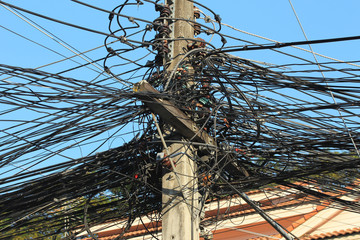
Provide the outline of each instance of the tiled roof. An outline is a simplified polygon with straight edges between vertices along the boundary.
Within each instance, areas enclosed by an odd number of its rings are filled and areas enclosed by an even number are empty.
[[[277,190],[288,191],[288,196],[280,196],[276,198],[261,200],[257,201],[263,210],[267,211],[272,210],[282,209],[289,207],[307,204],[314,204],[315,209],[310,212],[303,213],[289,225],[286,226],[286,230],[290,232],[303,224],[308,220],[316,215],[321,211],[325,209],[331,204],[327,201],[320,203],[318,198],[309,196],[301,193],[292,192],[290,187],[277,186],[277,187],[266,189],[247,192],[248,195],[253,195],[261,193],[265,191],[272,191]],[[204,222],[214,220],[219,221],[244,216],[255,213],[255,210],[251,208],[248,204],[239,204],[237,205],[229,206],[214,210],[206,211]],[[360,227],[355,227],[355,228],[311,235],[311,231],[306,237],[302,237],[301,240],[309,240],[326,239],[331,237],[342,236],[360,233]],[[156,223],[158,225],[148,225],[147,228],[140,226],[134,226],[122,237],[129,238],[145,235],[145,234],[158,232],[162,230],[161,221]],[[121,234],[121,228],[116,231],[102,231],[98,238],[100,240],[111,240],[117,237]],[[282,238],[282,236],[278,234],[267,237],[257,237],[251,239],[253,240],[270,240]],[[218,199],[218,201],[224,201],[239,197],[235,195],[222,199]],[[328,193],[329,195],[333,195],[332,193]]]
[[[255,213],[255,210],[251,208],[248,204],[242,204],[234,208],[225,208],[219,209],[220,214],[215,213],[211,210],[211,214],[207,214],[207,218],[204,219],[204,221],[208,221],[214,218],[218,221],[222,220],[236,217],[250,214]],[[304,197],[303,193],[297,196],[293,196],[295,199],[276,204],[272,204],[270,199],[264,200],[259,202],[262,206],[261,208],[264,210],[272,210],[284,208],[306,203],[315,199],[307,196]],[[136,230],[131,230],[123,235],[125,237],[133,237],[140,236],[146,233],[152,232],[156,232],[161,230],[161,222],[158,222],[159,227],[155,227],[146,229]],[[117,232],[113,231],[105,231],[100,234],[103,235],[98,237],[99,240],[110,240],[116,238],[121,232],[119,229]],[[225,213],[224,213],[223,209],[229,210]]]
[[[288,227],[285,229],[289,232],[293,231],[296,228],[307,221],[309,219],[314,216],[321,211],[326,208],[328,204],[323,204],[325,205],[320,205],[318,206],[312,211],[303,215],[301,218],[296,221],[295,221]],[[280,239],[283,237],[279,234],[270,237],[260,237],[249,239],[250,240],[265,240],[276,239]]]
[[[203,219],[203,221],[207,221],[216,218],[217,220],[221,220],[235,217],[255,213],[253,212],[257,212],[247,204],[242,204],[238,206],[236,207],[238,208],[228,208],[231,210],[225,213],[220,209],[217,211],[211,211],[210,213],[206,214],[205,215],[205,219]],[[308,196],[298,195],[300,198],[294,199],[280,203],[276,204],[272,204],[270,200],[266,200],[258,202],[261,204],[261,209],[266,211],[267,210],[280,209],[282,208],[295,206],[301,204],[305,204],[311,202],[315,200],[314,198],[309,198]]]
[[[318,234],[313,235],[301,238],[301,240],[311,240],[326,239],[332,237],[343,236],[347,235],[351,235],[355,234],[360,233],[360,227],[356,227],[354,228],[343,230],[330,232],[326,233]]]

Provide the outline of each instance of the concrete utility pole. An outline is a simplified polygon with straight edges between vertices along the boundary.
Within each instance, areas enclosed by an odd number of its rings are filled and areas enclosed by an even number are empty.
[[[214,140],[205,132],[200,130],[194,121],[185,113],[178,108],[172,103],[164,99],[158,98],[159,92],[145,80],[144,80],[135,85],[134,91],[144,94],[138,97],[150,108],[152,112],[157,114],[163,121],[174,129],[178,135],[176,139],[176,143],[171,144],[169,147],[158,125],[154,116],[155,123],[165,148],[164,154],[171,157],[167,161],[168,168],[163,175],[162,182],[162,203],[163,207],[162,212],[162,240],[199,240],[200,231],[199,208],[199,199],[197,173],[197,167],[194,160],[196,156],[195,148],[188,144],[180,142],[182,138],[196,142],[214,145]],[[169,42],[169,53],[167,57],[172,60],[167,71],[172,72],[186,53],[187,45],[194,37],[194,30],[192,25],[187,20],[194,20],[194,8],[193,3],[187,0],[166,0],[165,4],[169,6],[171,13],[170,18],[175,19],[174,21],[167,21],[171,30],[171,39],[177,39]]]
[[[162,240],[182,240],[186,239],[193,240],[199,240],[199,219],[196,172],[196,165],[192,158],[193,156],[193,148],[180,143],[171,145],[168,149],[170,154],[174,156],[171,159],[176,165],[172,171],[164,174],[162,181],[162,187],[163,195],[162,199],[163,203],[162,232]]]
[[[162,238],[165,240],[199,240],[199,217],[197,177],[196,175],[197,167],[194,161],[194,148],[188,145],[177,143],[171,145],[167,151],[170,156],[175,168],[171,171],[164,174],[162,181],[163,196],[162,197],[163,210],[162,225]],[[166,0],[165,3],[169,6],[172,13],[171,18],[190,20],[194,20],[194,8],[193,3],[186,0]],[[191,24],[186,21],[180,20],[175,20],[174,22],[170,22],[169,26],[171,30],[171,38],[176,39],[182,38],[189,39],[194,38],[194,30]],[[172,60],[170,67],[166,70],[172,71],[185,53],[183,49],[187,49],[187,45],[189,41],[183,40],[175,40],[169,44],[170,52],[169,56]]]
[[[176,142],[167,147],[167,143],[156,120],[154,113],[153,115],[154,121],[158,130],[159,135],[165,148],[164,152],[168,157],[164,159],[168,168],[163,175],[162,182],[162,240],[199,240],[200,231],[199,206],[199,199],[197,173],[197,167],[194,159],[196,156],[195,148],[189,144],[181,143],[182,138],[216,147],[215,141],[208,133],[201,131],[194,121],[185,113],[169,101],[158,97],[160,93],[144,79],[134,86],[134,92],[144,93],[138,97],[150,108],[152,112],[158,114],[163,121],[174,129],[178,135]],[[164,0],[172,12],[170,18],[175,19],[174,21],[167,21],[172,32],[170,38],[175,40],[169,43],[170,52],[167,57],[172,60],[167,71],[172,72],[186,53],[187,46],[194,37],[194,30],[192,25],[186,20],[194,20],[194,7],[191,1],[185,0]],[[255,205],[244,193],[239,192],[239,195],[288,240],[293,239],[273,220],[260,208]],[[245,171],[234,164],[229,167],[241,172]],[[193,83],[193,78],[188,80]]]
[[[176,20],[169,23],[169,27],[171,31],[170,37],[174,39],[184,38],[186,39],[190,39],[194,38],[194,27],[185,20],[194,20],[194,7],[193,3],[187,0],[165,0],[165,4],[169,6],[171,11],[171,18],[180,19],[186,19],[184,20]],[[177,40],[170,43],[169,44],[170,51],[169,56],[173,59],[170,66],[167,70],[173,70],[174,66],[179,62],[184,54],[185,54],[184,49],[187,49],[188,40]]]

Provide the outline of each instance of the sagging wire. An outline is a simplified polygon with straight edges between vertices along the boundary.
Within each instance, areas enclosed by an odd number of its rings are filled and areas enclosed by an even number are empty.
[[[110,11],[106,12],[135,21],[132,29],[118,23],[119,29],[109,31],[114,34],[123,34],[127,37],[116,36],[117,42],[126,46],[118,48],[104,60],[115,76],[126,76],[129,83],[127,88],[112,87],[113,81],[96,78],[91,81],[66,78],[61,75],[2,65],[0,71],[3,75],[16,76],[23,81],[0,81],[1,98],[0,104],[9,107],[0,114],[9,127],[0,134],[2,163],[15,163],[32,164],[34,160],[53,160],[57,157],[70,157],[68,162],[1,177],[0,205],[7,208],[0,215],[4,219],[12,218],[21,222],[23,226],[33,226],[37,215],[31,215],[31,211],[42,205],[39,213],[59,218],[69,214],[60,211],[49,213],[49,202],[54,201],[52,210],[60,205],[54,200],[63,197],[70,199],[109,191],[121,186],[117,198],[109,197],[108,202],[95,206],[87,205],[88,211],[105,210],[120,204],[126,206],[127,200],[133,201],[134,205],[118,209],[117,215],[97,215],[95,224],[122,218],[127,219],[161,210],[160,201],[161,193],[159,165],[155,156],[171,142],[182,142],[161,137],[162,119],[158,120],[139,101],[141,94],[131,91],[132,81],[146,79],[155,87],[161,90],[160,97],[171,102],[188,116],[198,127],[195,136],[205,131],[215,140],[215,144],[197,143],[192,137],[182,144],[195,147],[198,152],[195,158],[199,168],[197,176],[203,193],[201,209],[208,196],[223,196],[235,194],[240,187],[244,191],[285,181],[308,178],[317,182],[325,181],[328,186],[344,184],[352,178],[343,177],[341,182],[326,173],[335,173],[340,176],[358,176],[356,168],[360,163],[354,158],[353,147],[347,138],[340,118],[330,112],[340,106],[347,112],[346,117],[354,133],[354,141],[358,140],[357,108],[359,104],[355,100],[360,92],[357,88],[347,91],[348,84],[359,82],[357,73],[350,69],[351,78],[329,78],[332,90],[342,102],[334,103],[325,97],[326,89],[322,78],[287,75],[281,72],[258,66],[253,62],[225,53],[230,49],[207,44],[205,40],[196,40],[172,71],[166,72],[169,61],[157,64],[153,61],[141,63],[157,53],[147,48],[166,41],[179,40],[166,37],[149,39],[151,34],[146,35],[154,27],[154,21],[144,21],[121,13],[127,4],[139,4],[125,1],[118,12]],[[114,141],[118,135],[134,137],[120,146],[96,153],[105,142]],[[36,119],[24,121],[17,119],[11,121],[6,118],[24,110],[41,115]],[[80,144],[91,149],[90,154],[77,158],[68,151]],[[332,193],[357,194],[356,190],[338,187],[331,189]],[[128,56],[143,48],[147,54],[133,60]],[[69,229],[77,230],[84,221],[74,220]],[[121,64],[107,62],[113,55],[121,58]],[[45,219],[39,219],[50,228],[58,224]],[[83,216],[84,211],[74,211],[74,217]],[[4,239],[12,234],[4,230]],[[185,19],[163,18],[180,22]],[[216,32],[221,40],[227,36]],[[119,134],[105,135],[109,130]],[[127,188],[137,189],[132,195]],[[214,32],[214,27],[203,27]],[[119,74],[115,72],[115,67],[120,67]],[[155,5],[159,2],[143,1]],[[78,144],[68,144],[74,139]],[[10,224],[15,221],[7,220],[5,224]],[[344,69],[333,70],[345,73]],[[30,140],[36,145],[27,145]],[[22,149],[31,146],[25,153]],[[128,218],[128,212],[135,213]],[[195,22],[187,21],[194,27]],[[297,73],[307,73],[306,69]],[[161,139],[155,138],[157,132]],[[184,153],[175,153],[176,157]],[[200,34],[207,33],[200,29]],[[130,123],[132,127],[124,128]],[[122,70],[122,66],[130,69]],[[143,27],[141,23],[149,24]]]
[[[329,86],[321,67],[313,50],[311,44],[309,44],[309,47],[311,52],[318,67],[325,82],[327,87],[328,87],[330,94],[334,102],[334,104],[337,104],[337,102],[334,95]],[[344,118],[343,119],[342,114],[340,108],[337,108],[338,112],[343,122],[345,128],[351,140],[355,150],[359,158],[360,158],[360,153],[358,148],[353,138],[349,128],[348,128]],[[288,0],[290,4],[298,23],[307,42],[308,41],[309,41],[307,36],[301,23],[299,18],[291,1],[292,0]]]

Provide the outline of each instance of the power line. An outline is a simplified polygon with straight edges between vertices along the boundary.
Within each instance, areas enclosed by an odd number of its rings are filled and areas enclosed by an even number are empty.
[[[92,226],[123,219],[125,231],[129,229],[134,220],[147,214],[157,212],[152,224],[159,224],[161,217],[162,171],[171,171],[172,165],[168,158],[185,154],[181,153],[161,155],[164,146],[180,142],[187,150],[191,145],[196,151],[193,158],[197,165],[196,174],[192,179],[199,182],[200,199],[204,206],[210,201],[279,183],[293,183],[297,181],[314,184],[301,190],[305,196],[315,195],[306,203],[323,200],[336,201],[342,204],[352,204],[352,211],[358,210],[358,204],[339,200],[340,196],[359,194],[359,189],[350,189],[359,174],[359,160],[341,119],[345,118],[355,142],[360,139],[359,110],[360,78],[356,69],[344,69],[342,63],[321,63],[330,71],[348,74],[326,78],[330,86],[324,84],[324,78],[312,76],[315,62],[292,55],[301,61],[273,66],[259,66],[254,62],[226,53],[239,46],[229,46],[225,39],[244,40],[222,34],[207,17],[189,21],[171,16],[167,7],[155,1],[125,1],[109,13],[126,18],[131,22],[129,27],[110,19],[109,38],[114,36],[118,44],[115,48],[105,41],[107,55],[90,62],[103,62],[104,70],[119,79],[133,84],[145,79],[154,91],[145,92],[123,86],[112,78],[104,78],[99,75],[88,80],[69,77],[62,75],[89,65],[89,62],[57,73],[48,72],[30,68],[0,64],[0,73],[4,78],[0,82],[0,122],[3,127],[0,133],[0,161],[2,172],[0,178],[0,199],[2,226],[11,228],[2,229],[1,240],[19,236],[31,230],[38,233],[45,225],[49,236],[72,230],[74,236],[85,231],[91,232]],[[199,34],[214,40],[210,46],[206,40],[170,36],[166,22],[183,23],[198,29]],[[123,14],[130,5],[137,8],[155,7],[159,12],[159,18],[143,23],[142,19]],[[187,40],[178,56],[179,62],[170,70],[169,43]],[[164,107],[171,107],[177,111],[172,118],[160,117],[154,118],[150,111],[160,104]],[[183,135],[184,139],[174,138],[175,120],[191,123],[186,129],[194,135]],[[334,103],[328,93],[329,86],[338,102]],[[340,107],[344,113],[341,117],[336,112]],[[64,219],[71,219],[64,229]],[[203,136],[208,136],[212,143],[205,141]],[[211,11],[200,6],[202,12]],[[66,212],[62,207],[70,205]]]
[[[222,52],[228,52],[247,51],[258,50],[273,49],[286,47],[290,46],[301,45],[318,44],[325,43],[330,43],[348,41],[360,40],[360,36],[348,36],[350,37],[330,38],[326,39],[322,39],[306,41],[299,41],[283,43],[280,42],[275,44],[259,45],[254,45],[256,46],[250,45],[245,45],[241,47],[232,47],[228,49],[227,48],[222,50]]]
[[[59,20],[53,18],[37,13],[31,11],[14,5],[7,3],[3,1],[0,1],[1,4],[5,5],[18,10],[28,13],[35,16],[49,20],[55,22],[65,25],[82,30],[98,34],[105,36],[113,37],[118,39],[120,40],[123,38],[115,36],[103,32],[88,28],[77,25]]]
[[[42,33],[46,36],[53,40],[68,50],[75,54],[77,54],[80,52],[79,51],[75,49],[68,44],[57,37],[39,25],[32,21],[28,18],[22,15],[21,13],[15,12],[17,10],[12,10],[3,5],[2,6],[30,25]],[[90,63],[89,59],[86,55],[82,56],[84,54],[79,54],[78,56],[84,60]],[[94,66],[102,71],[102,70],[99,66],[91,64]],[[91,69],[94,71],[97,71],[95,70]]]
[[[355,150],[356,151],[359,158],[360,158],[360,153],[356,144],[353,138],[351,133],[348,128],[344,118],[343,119],[342,114],[339,108],[338,107],[338,112],[343,122],[345,128],[348,133],[349,137],[351,140]],[[288,0],[294,13],[300,27],[306,40],[308,41],[308,39],[303,27],[302,26],[302,25],[299,18],[298,17],[294,7],[291,1],[292,0]],[[325,78],[325,76],[318,61],[314,52],[312,48],[311,44],[309,44],[309,47],[311,51],[316,63],[327,86],[328,86],[328,84]],[[332,98],[335,104],[337,104],[337,102],[333,93],[331,90],[331,88],[329,88],[329,91]]]

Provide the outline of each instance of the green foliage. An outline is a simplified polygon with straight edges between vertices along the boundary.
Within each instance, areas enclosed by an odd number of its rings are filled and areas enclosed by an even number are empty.
[[[26,222],[26,225],[20,226],[15,227],[9,226],[9,219],[1,220],[0,223],[0,229],[7,227],[9,230],[2,233],[4,235],[0,239],[23,240],[37,239],[48,240],[57,240],[62,238],[64,236],[60,233],[59,233],[57,228],[53,226],[47,224],[42,217],[37,217],[32,219],[28,222]]]
[[[83,228],[84,222],[84,208],[89,199],[84,197],[61,203],[56,207],[45,212],[41,211],[37,212],[17,221],[9,218],[0,220],[0,230],[1,228],[0,240],[6,239],[15,240],[28,240],[32,239],[47,240],[57,240],[65,237],[65,233],[74,230],[78,231]],[[120,203],[118,198],[113,198],[102,195],[96,195],[90,199],[88,206],[87,219],[88,223],[95,224],[99,223],[105,215],[108,218],[114,217],[114,211]]]

